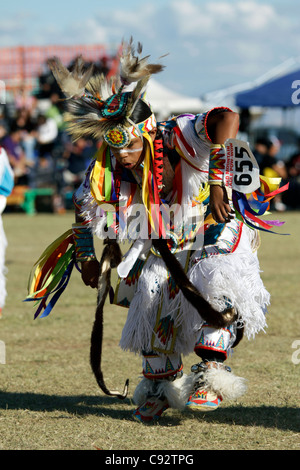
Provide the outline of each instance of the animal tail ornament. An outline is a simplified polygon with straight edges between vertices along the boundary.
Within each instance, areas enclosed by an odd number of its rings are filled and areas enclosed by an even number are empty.
[[[103,310],[105,302],[111,286],[110,280],[111,276],[111,268],[116,266],[120,263],[122,256],[119,245],[115,242],[110,240],[104,240],[105,245],[100,262],[100,268],[98,286],[98,292],[97,305],[94,323],[91,336],[90,361],[93,372],[97,382],[102,391],[107,395],[111,396],[115,396],[120,399],[126,398],[128,390],[129,380],[126,380],[123,393],[113,390],[110,391],[105,384],[101,367],[102,346],[103,336]]]
[[[73,232],[71,228],[63,234],[48,247],[44,251],[33,267],[30,274],[27,287],[28,295],[24,301],[34,301],[38,306],[34,315],[35,320],[39,315],[41,318],[49,315],[65,289],[70,279],[74,265],[78,269],[75,259],[75,249]],[[90,359],[91,366],[97,382],[99,386],[105,394],[123,399],[127,396],[128,386],[128,379],[126,382],[123,393],[115,391],[109,391],[105,384],[101,367],[101,360],[103,329],[103,309],[107,295],[111,286],[110,282],[111,268],[117,266],[121,260],[122,255],[118,244],[113,241],[105,241],[105,246],[100,263],[100,270],[98,286],[98,296],[96,314],[91,336]]]

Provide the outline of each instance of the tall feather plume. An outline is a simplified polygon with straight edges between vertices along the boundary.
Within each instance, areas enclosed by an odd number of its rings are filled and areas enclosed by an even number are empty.
[[[136,82],[147,77],[149,79],[152,74],[158,73],[163,70],[164,66],[160,64],[149,64],[148,61],[149,55],[142,58],[140,58],[142,51],[142,45],[138,41],[137,48],[137,54],[136,56],[135,48],[133,44],[133,39],[131,38],[128,44],[123,42],[121,55],[120,60],[120,76],[121,80],[124,85],[128,85],[134,82]]]
[[[75,61],[74,66],[72,71],[70,71],[64,66],[59,58],[55,57],[48,59],[47,63],[53,74],[56,80],[62,91],[68,99],[71,98],[76,98],[80,97],[84,93],[85,87],[87,83],[90,79],[93,72],[94,66],[92,63],[85,72],[84,67],[84,62],[82,56],[79,56]]]
[[[138,82],[133,90],[131,96],[127,109],[127,118],[131,115],[140,96],[146,87],[151,75],[161,72],[165,66],[161,64],[148,63],[149,55],[141,58],[143,48],[140,42],[137,43],[136,52],[133,42],[133,38],[131,37],[129,43],[122,43],[122,51],[120,59],[120,78],[121,82],[124,86],[129,85],[134,82]]]

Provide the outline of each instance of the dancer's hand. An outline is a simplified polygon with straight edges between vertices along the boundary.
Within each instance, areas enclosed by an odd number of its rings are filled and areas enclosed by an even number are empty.
[[[227,192],[225,187],[218,185],[210,185],[210,207],[212,216],[217,223],[227,223],[234,218],[234,212],[229,203]]]
[[[99,272],[99,262],[96,260],[93,260],[89,261],[85,261],[81,263],[81,276],[84,283],[84,284],[93,288],[97,288],[98,284]]]

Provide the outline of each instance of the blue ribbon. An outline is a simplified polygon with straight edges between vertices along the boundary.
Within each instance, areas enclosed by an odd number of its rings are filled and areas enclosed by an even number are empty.
[[[49,315],[62,294],[66,288],[69,282],[73,270],[74,264],[76,266],[75,257],[73,256],[64,273],[57,287],[49,293],[42,297],[38,299],[34,298],[25,299],[24,301],[30,302],[31,301],[39,302],[40,304],[36,311],[34,315],[34,320],[40,315],[40,319]],[[51,296],[53,296],[49,302],[46,306],[47,299]],[[44,310],[42,314],[41,316],[40,313]]]

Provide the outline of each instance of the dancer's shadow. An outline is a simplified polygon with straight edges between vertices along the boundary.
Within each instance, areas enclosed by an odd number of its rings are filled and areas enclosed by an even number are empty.
[[[134,405],[129,397],[122,400],[114,397],[98,395],[100,396],[75,395],[71,396],[51,395],[35,393],[8,392],[0,391],[0,410],[12,409],[17,410],[24,409],[34,411],[59,411],[80,415],[91,415],[108,416],[114,419],[123,420],[133,420],[132,413]],[[300,432],[299,417],[299,409],[294,407],[259,406],[255,407],[232,406],[221,408],[213,412],[203,413],[199,413],[188,410],[182,412],[165,413],[159,422],[160,426],[175,426],[185,419],[190,418],[196,419],[210,423],[221,423],[230,425],[247,426],[258,426],[266,428],[275,428],[287,431]]]
[[[199,413],[188,410],[186,414],[190,416],[192,415],[202,421],[213,423],[221,423],[234,426],[240,426],[249,427],[256,426],[268,429],[275,428],[280,430],[298,432],[300,431],[300,412],[299,408],[293,407],[282,407],[261,405],[261,406],[252,407],[246,406],[233,406],[221,408],[213,412],[208,412],[204,414],[200,412]]]
[[[39,411],[43,412],[60,411],[82,415],[104,415],[102,414],[120,419],[125,419],[131,414],[119,405],[131,405],[131,400],[127,398],[121,400],[117,398],[108,396],[66,395],[51,395],[36,393],[32,393],[10,392],[0,391],[0,410],[12,409],[16,410],[25,409],[32,411]]]

